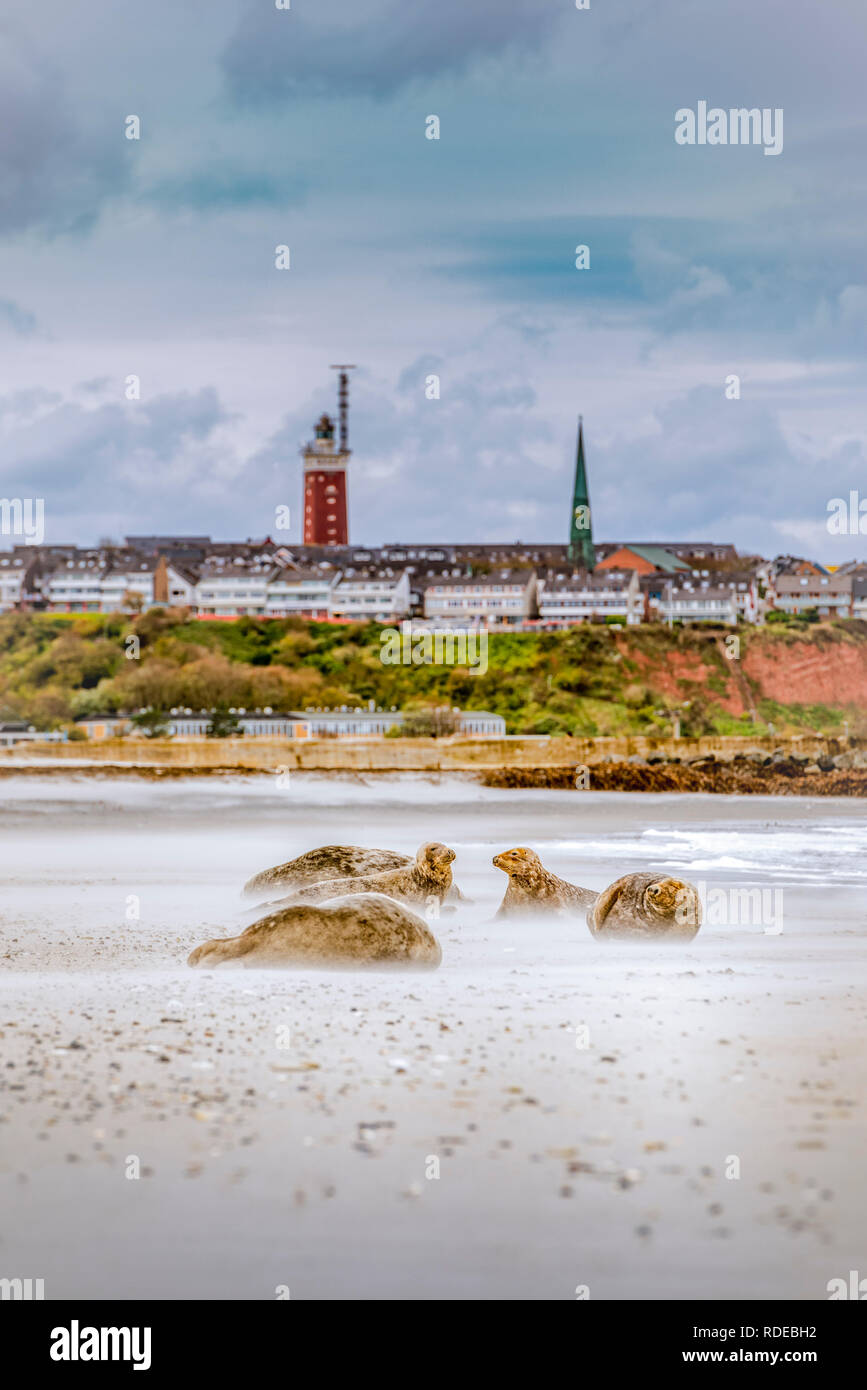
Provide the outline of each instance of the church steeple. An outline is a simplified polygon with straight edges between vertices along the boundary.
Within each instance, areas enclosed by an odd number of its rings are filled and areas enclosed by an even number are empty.
[[[579,416],[579,425],[570,532],[569,551],[570,561],[588,570],[593,570],[595,563],[595,553],[592,534],[592,525],[584,454],[583,431],[583,417]]]

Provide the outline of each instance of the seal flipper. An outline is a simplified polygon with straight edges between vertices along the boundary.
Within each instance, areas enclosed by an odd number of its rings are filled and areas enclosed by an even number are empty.
[[[598,934],[603,930],[606,919],[622,896],[626,882],[625,878],[620,878],[606,888],[589,908],[586,919],[589,928],[594,935]]]

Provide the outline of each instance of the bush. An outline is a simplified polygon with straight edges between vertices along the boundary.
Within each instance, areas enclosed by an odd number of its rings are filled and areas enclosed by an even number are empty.
[[[563,736],[569,736],[571,732],[562,719],[552,715],[542,715],[521,729],[522,733],[530,735]]]
[[[224,707],[218,707],[213,711],[211,720],[206,730],[206,736],[210,738],[222,738],[239,736],[242,732],[237,715]]]
[[[131,723],[143,732],[146,737],[151,738],[165,737],[168,732],[168,724],[164,712],[154,708],[148,708],[132,716]]]
[[[442,706],[432,706],[408,711],[398,731],[399,736],[408,737],[443,737],[455,734],[459,727],[458,718],[450,707]]]

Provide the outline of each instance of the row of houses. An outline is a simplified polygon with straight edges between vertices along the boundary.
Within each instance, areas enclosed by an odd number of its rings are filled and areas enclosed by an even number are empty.
[[[395,622],[414,617],[437,627],[535,627],[555,629],[586,621],[611,621],[629,625],[650,621],[674,622],[761,623],[772,608],[795,614],[815,608],[821,617],[867,617],[867,567],[852,565],[829,573],[811,562],[791,557],[738,563],[737,557],[708,555],[705,569],[698,555],[685,559],[677,546],[637,545],[604,548],[594,571],[577,569],[551,547],[514,552],[503,565],[492,564],[490,555],[470,559],[444,547],[342,551],[329,560],[310,553],[318,547],[292,551],[269,542],[220,547],[198,560],[166,554],[169,538],[142,538],[165,543],[160,554],[117,547],[82,552],[73,547],[19,548],[0,556],[0,612],[19,607],[56,612],[112,613],[162,605],[182,607],[203,618],[266,617]]]
[[[309,710],[278,713],[269,709],[252,711],[234,710],[240,735],[250,738],[294,739],[380,737],[402,727],[407,717],[403,711],[359,707],[351,709],[344,707],[338,710]],[[464,737],[506,737],[506,726],[504,717],[488,711],[454,709],[455,733]],[[166,715],[166,736],[187,739],[205,738],[214,712],[173,709]],[[94,713],[77,721],[77,726],[91,741],[123,736],[135,732],[135,727],[126,716]]]
[[[65,731],[48,732],[39,730],[36,726],[23,720],[0,721],[0,748],[8,748],[21,743],[50,742],[64,742],[68,738]]]

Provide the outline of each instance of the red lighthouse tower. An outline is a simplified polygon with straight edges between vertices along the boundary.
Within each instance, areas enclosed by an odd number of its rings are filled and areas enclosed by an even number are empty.
[[[335,441],[334,421],[326,414],[322,415],[315,427],[315,437],[302,451],[304,463],[304,521],[303,536],[305,545],[342,546],[348,544],[347,471],[351,452],[348,446],[348,368],[341,368],[339,401],[340,409],[340,443]]]

